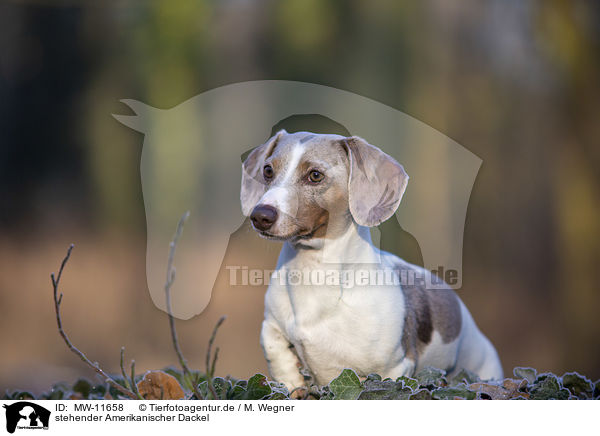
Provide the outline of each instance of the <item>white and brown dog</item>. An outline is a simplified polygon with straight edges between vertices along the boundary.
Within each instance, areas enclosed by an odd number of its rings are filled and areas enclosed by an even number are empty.
[[[394,273],[406,272],[430,279],[430,273],[372,245],[369,227],[377,226],[395,213],[407,185],[408,177],[402,166],[391,157],[361,138],[300,132],[289,134],[283,129],[264,144],[253,150],[243,164],[241,194],[242,213],[251,217],[253,228],[264,238],[285,241],[278,260],[276,274],[280,279],[293,271],[333,271],[339,273],[318,284],[301,280],[271,280],[265,298],[265,319],[262,326],[261,341],[271,376],[291,389],[305,384],[298,363],[308,369],[317,383],[326,384],[345,368],[353,368],[361,377],[375,372],[384,377],[410,376],[423,367],[432,366],[446,370],[451,374],[465,368],[485,379],[502,379],[502,368],[496,351],[488,339],[480,332],[464,304],[450,288],[427,290],[424,283],[373,283],[363,278],[376,276],[382,271]],[[358,270],[363,273],[354,287],[336,279]]]

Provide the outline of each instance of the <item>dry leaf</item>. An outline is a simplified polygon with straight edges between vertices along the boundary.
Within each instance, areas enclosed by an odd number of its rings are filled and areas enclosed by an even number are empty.
[[[176,378],[162,371],[148,371],[137,385],[138,391],[142,397],[148,400],[158,400],[162,399],[167,400],[175,400],[184,398],[185,394],[181,386]]]
[[[485,394],[494,400],[505,400],[515,398],[520,396],[526,398],[530,397],[528,393],[519,391],[519,390],[527,385],[527,380],[522,380],[504,379],[501,385],[491,384],[480,382],[482,383],[474,383],[469,385],[469,389],[474,390],[480,394]]]

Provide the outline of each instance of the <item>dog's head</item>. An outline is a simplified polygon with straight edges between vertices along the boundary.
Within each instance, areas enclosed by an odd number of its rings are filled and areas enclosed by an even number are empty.
[[[281,130],[264,144],[253,150],[242,165],[241,201],[243,214],[250,217],[254,228],[263,237],[294,242],[335,235],[346,228],[352,219],[360,225],[373,227],[390,218],[396,210],[407,185],[408,177],[402,166],[391,157],[361,138],[303,132],[288,134],[285,130]]]

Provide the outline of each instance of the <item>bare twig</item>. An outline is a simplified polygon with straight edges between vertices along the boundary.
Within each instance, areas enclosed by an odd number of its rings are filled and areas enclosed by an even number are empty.
[[[172,340],[175,351],[177,355],[185,377],[189,379],[192,385],[192,388],[197,399],[204,399],[204,397],[199,390],[196,381],[188,367],[187,362],[182,353],[179,343],[175,326],[175,322],[171,308],[171,288],[175,278],[175,268],[173,265],[177,243],[182,233],[184,224],[189,216],[189,210],[182,217],[179,221],[177,227],[174,237],[170,245],[170,249],[168,258],[165,288],[166,305],[171,333]]]
[[[121,347],[120,358],[120,367],[122,376],[127,388],[132,391],[132,387],[128,377],[125,371],[124,364],[124,357],[125,347],[123,346]]]
[[[209,340],[206,356],[206,369],[207,377],[213,377],[217,358],[219,349],[217,348],[213,359],[212,366],[210,364],[212,346],[214,342],[217,332],[219,328],[226,319],[226,316],[222,316],[217,322],[214,328],[211,336]]]
[[[212,382],[213,377],[219,350],[217,346],[212,362],[212,366],[210,366],[210,362],[212,350],[212,346],[216,336],[217,331],[226,318],[225,316],[222,316],[217,322],[214,328],[211,336],[209,340],[206,357],[206,372],[207,386],[212,394],[214,399],[217,399],[217,394]]]
[[[215,371],[216,363],[218,357],[219,349],[220,351],[219,347],[216,347],[214,355],[210,372],[212,378],[213,374],[214,376]]]
[[[137,385],[135,382],[135,360],[131,359],[131,381],[132,389],[138,400],[139,399],[143,400],[146,399],[142,397],[138,390]]]
[[[58,295],[59,284],[65,266],[69,259],[74,246],[71,244],[64,259],[63,260],[58,275],[55,277],[54,273],[51,274],[51,278],[53,287],[53,292],[55,307],[57,325],[60,334],[68,348],[103,378],[107,383],[127,397],[134,399],[137,399],[135,393],[119,384],[108,375],[100,368],[98,363],[94,363],[89,360],[86,355],[74,346],[71,342],[63,329],[60,311],[60,305],[62,301],[63,294]]]
[[[120,364],[121,373],[127,388],[133,392],[137,397],[137,399],[144,400],[144,399],[139,392],[137,386],[135,382],[135,360],[131,360],[131,373],[129,377],[125,371],[124,362],[124,355],[125,347],[121,347]]]
[[[62,326],[60,310],[63,294],[58,292],[60,280],[64,269],[70,257],[74,245],[70,245],[66,255],[61,264],[58,275],[51,274],[54,296],[57,325],[60,334],[69,349],[101,376],[107,383],[127,397],[134,399],[143,399],[138,390],[135,381],[135,360],[131,361],[130,377],[126,373],[124,365],[124,347],[121,348],[120,361],[121,372],[126,388],[119,384],[102,370],[97,362],[91,362],[83,352],[73,346]],[[180,347],[171,306],[171,288],[175,279],[175,273],[174,260],[177,243],[182,233],[185,220],[189,217],[189,212],[186,212],[179,221],[174,237],[170,245],[165,286],[166,305],[171,332],[172,341],[185,377],[192,385],[192,389],[197,399],[205,399],[198,387],[197,379],[188,367]],[[213,397],[217,400],[217,394],[212,383],[219,351],[217,346],[211,363],[212,348],[218,329],[227,317],[223,316],[218,321],[212,333],[208,346],[206,358],[206,370],[207,386]]]

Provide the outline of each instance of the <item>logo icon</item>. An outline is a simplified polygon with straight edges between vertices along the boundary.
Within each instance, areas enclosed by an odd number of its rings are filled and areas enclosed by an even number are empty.
[[[17,428],[22,429],[48,429],[50,416],[51,412],[43,407],[34,403],[25,401],[21,401],[8,405],[2,405],[6,410],[6,428],[9,433],[14,433]]]

